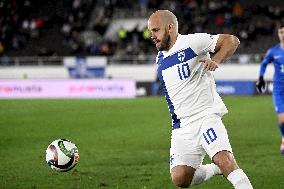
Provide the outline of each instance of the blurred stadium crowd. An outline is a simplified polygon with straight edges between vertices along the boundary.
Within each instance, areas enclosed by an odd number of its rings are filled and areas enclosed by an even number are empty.
[[[238,0],[234,1],[228,0],[145,0],[63,0],[62,1],[52,0],[45,1],[41,0],[0,0],[0,56],[58,56],[81,55],[103,55],[120,57],[126,55],[142,56],[157,53],[152,44],[151,46],[150,34],[147,28],[147,24],[140,27],[137,21],[137,26],[130,29],[122,26],[114,30],[116,37],[108,37],[106,34],[111,27],[110,26],[115,20],[122,19],[130,19],[134,20],[143,19],[147,20],[148,16],[155,10],[160,9],[168,9],[174,12],[177,16],[179,20],[179,32],[183,34],[196,32],[217,33],[228,33],[237,35],[242,43],[237,53],[264,53],[273,43],[277,42],[277,38],[275,28],[275,24],[279,21],[284,18],[284,0],[259,1],[255,0],[248,1],[244,0]]]

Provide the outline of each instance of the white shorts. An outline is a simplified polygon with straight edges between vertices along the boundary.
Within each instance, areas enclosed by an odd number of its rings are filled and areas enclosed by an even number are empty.
[[[181,119],[180,124],[180,128],[172,130],[171,142],[170,155],[170,170],[174,167],[178,165],[187,165],[192,167],[196,169],[202,162],[207,153],[212,160],[214,155],[221,151],[228,151],[232,153],[232,149],[229,141],[227,132],[225,127],[223,124],[220,115],[213,114],[204,117],[192,122],[187,121],[187,119]]]

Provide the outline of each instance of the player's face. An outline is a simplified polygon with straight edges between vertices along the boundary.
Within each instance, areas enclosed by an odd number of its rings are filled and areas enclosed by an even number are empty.
[[[165,30],[164,34],[161,40],[161,43],[159,47],[156,46],[156,47],[159,51],[168,50],[169,50],[170,42],[170,36],[166,29]]]
[[[278,29],[278,35],[280,42],[284,42],[284,27],[282,27]]]
[[[151,37],[158,51],[168,50],[170,45],[170,37],[169,33],[159,20],[158,18],[150,18],[148,22],[148,29],[150,30],[152,37]]]

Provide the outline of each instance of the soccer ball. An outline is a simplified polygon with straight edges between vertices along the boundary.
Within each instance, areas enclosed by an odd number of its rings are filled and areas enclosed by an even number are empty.
[[[74,143],[67,139],[58,139],[54,141],[47,147],[46,152],[46,161],[49,166],[54,170],[62,172],[65,172],[70,170],[75,167],[79,160],[79,156],[78,149]]]

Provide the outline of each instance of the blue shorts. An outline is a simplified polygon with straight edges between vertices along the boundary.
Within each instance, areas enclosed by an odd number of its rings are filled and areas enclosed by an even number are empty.
[[[278,90],[273,92],[273,98],[275,111],[277,114],[284,113],[284,89],[280,90]]]

